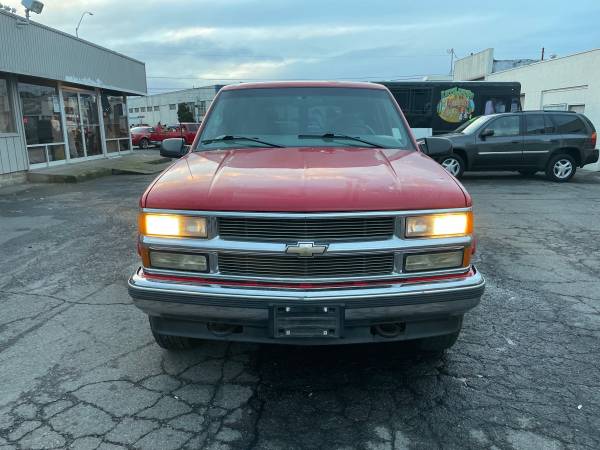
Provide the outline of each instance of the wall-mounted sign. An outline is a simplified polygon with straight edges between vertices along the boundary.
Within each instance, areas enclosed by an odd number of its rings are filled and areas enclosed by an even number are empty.
[[[447,90],[441,91],[441,98],[437,106],[437,113],[444,121],[454,123],[460,123],[470,118],[475,109],[474,94],[471,90],[455,87]]]

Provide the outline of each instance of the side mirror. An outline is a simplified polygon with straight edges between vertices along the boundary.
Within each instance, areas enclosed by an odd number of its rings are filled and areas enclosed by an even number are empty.
[[[174,158],[179,158],[183,156],[187,151],[185,144],[184,139],[180,138],[170,138],[162,141],[160,151],[160,155],[165,157]]]
[[[489,137],[494,135],[494,130],[492,129],[486,128],[488,129],[484,129],[480,134],[480,138],[484,141],[486,137]]]
[[[448,156],[452,154],[453,147],[452,142],[448,139],[441,137],[427,137],[418,141],[419,146],[422,152],[431,157],[439,157]]]

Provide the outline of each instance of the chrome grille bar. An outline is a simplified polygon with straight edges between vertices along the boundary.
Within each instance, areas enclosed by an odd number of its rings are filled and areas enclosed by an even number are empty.
[[[345,255],[341,256],[328,256],[313,258],[300,258],[292,256],[286,256],[224,253],[219,255],[219,271],[222,275],[241,276],[258,276],[282,278],[308,278],[312,277],[325,278],[330,278],[390,275],[394,269],[394,254],[390,253]]]
[[[283,218],[219,217],[218,222],[219,235],[222,239],[244,241],[292,242],[302,240],[325,241],[357,241],[384,240],[393,237],[395,226],[395,217],[389,217],[322,218],[316,219],[299,218],[295,219]]]

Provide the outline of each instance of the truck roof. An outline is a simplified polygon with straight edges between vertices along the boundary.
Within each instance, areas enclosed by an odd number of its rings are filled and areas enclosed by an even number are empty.
[[[256,82],[244,83],[233,85],[228,85],[222,88],[222,90],[254,89],[261,88],[284,88],[307,87],[323,87],[346,88],[377,89],[385,90],[387,88],[379,84],[368,82],[357,82],[335,81],[275,81],[271,82]]]

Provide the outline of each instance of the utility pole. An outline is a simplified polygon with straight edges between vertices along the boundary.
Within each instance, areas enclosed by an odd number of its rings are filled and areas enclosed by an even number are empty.
[[[453,67],[454,62],[454,58],[456,55],[453,47],[449,49],[447,49],[447,53],[450,54],[450,70],[449,74],[453,77],[454,69],[454,65]]]

